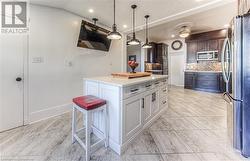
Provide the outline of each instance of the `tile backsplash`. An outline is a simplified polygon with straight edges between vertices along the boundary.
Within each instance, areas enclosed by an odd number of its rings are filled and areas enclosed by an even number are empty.
[[[221,62],[215,61],[201,61],[197,63],[188,63],[186,66],[186,70],[191,70],[206,71],[220,71],[222,70],[221,66]]]

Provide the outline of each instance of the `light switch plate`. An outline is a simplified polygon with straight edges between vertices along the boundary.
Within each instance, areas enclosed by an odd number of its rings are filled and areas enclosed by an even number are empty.
[[[44,62],[44,58],[42,57],[33,57],[32,62],[33,63],[43,63]]]

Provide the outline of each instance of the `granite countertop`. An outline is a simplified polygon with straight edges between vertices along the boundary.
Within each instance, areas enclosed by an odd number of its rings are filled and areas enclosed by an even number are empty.
[[[168,78],[168,75],[150,75],[152,76],[137,78],[130,79],[120,78],[115,78],[112,76],[96,77],[88,78],[84,78],[85,81],[93,81],[108,84],[110,85],[122,87],[129,86],[137,84],[145,83],[146,82],[161,79]]]
[[[206,71],[192,70],[186,70],[183,72],[193,72],[206,73],[222,73],[222,71]]]

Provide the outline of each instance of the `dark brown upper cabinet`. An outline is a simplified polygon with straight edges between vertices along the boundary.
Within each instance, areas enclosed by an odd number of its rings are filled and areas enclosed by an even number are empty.
[[[153,42],[149,43],[152,45],[152,48],[147,49],[147,63],[156,63],[157,61],[157,44]]]
[[[197,58],[196,54],[197,52],[197,42],[195,41],[191,41],[193,42],[188,42],[187,45],[187,63],[194,63],[198,61],[196,60]]]
[[[218,53],[219,61],[221,60],[221,54],[224,41],[224,40],[226,36],[226,32],[223,30],[217,30],[215,31],[214,31],[202,33],[190,35],[187,39],[186,37],[187,49],[187,63],[193,63],[197,62],[196,57],[197,59],[197,52],[208,51],[216,51],[217,49]]]
[[[157,43],[151,42],[152,48],[148,49],[147,50],[147,63],[161,63],[162,65],[163,61],[163,58],[167,56],[168,52],[168,45],[163,43]]]

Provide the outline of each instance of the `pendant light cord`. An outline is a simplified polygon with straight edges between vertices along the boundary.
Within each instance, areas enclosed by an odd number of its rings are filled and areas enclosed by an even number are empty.
[[[148,43],[148,18],[146,18],[146,43]]]
[[[135,8],[133,8],[133,38],[135,38]]]
[[[115,14],[116,9],[115,8],[116,7],[115,0],[114,1],[114,5],[113,3],[114,6],[114,25],[116,25],[115,18],[116,15]]]

